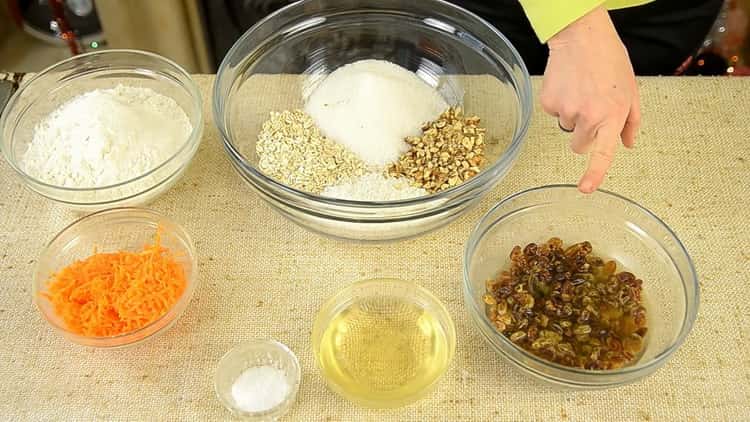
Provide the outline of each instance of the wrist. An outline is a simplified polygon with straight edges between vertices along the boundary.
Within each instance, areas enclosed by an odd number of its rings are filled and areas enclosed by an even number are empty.
[[[614,27],[605,6],[598,6],[571,23],[554,35],[548,41],[548,47],[552,50],[562,46],[588,38],[593,34],[599,33],[603,30],[605,31],[609,30],[614,31]]]

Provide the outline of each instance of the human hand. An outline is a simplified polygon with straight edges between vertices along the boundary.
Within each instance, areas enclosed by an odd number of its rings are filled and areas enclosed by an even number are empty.
[[[605,9],[599,7],[562,30],[548,41],[549,56],[544,76],[540,100],[545,112],[558,117],[560,127],[572,131],[571,149],[578,154],[590,153],[588,166],[578,185],[580,192],[591,193],[599,187],[612,163],[619,139],[628,148],[633,146],[641,118],[638,90],[633,71],[628,55]]]

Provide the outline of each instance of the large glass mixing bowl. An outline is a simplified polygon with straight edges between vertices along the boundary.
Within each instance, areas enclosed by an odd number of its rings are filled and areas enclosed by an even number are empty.
[[[473,205],[505,176],[518,154],[532,114],[532,94],[528,73],[518,53],[499,31],[477,16],[459,7],[440,0],[405,2],[398,0],[304,0],[285,7],[254,26],[240,38],[228,53],[220,66],[213,92],[214,117],[223,139],[224,146],[235,169],[271,206],[294,222],[311,230],[338,238],[365,241],[382,241],[413,237],[447,224]],[[487,130],[487,155],[490,162],[481,173],[463,184],[433,195],[400,201],[372,202],[333,199],[304,192],[285,185],[265,175],[259,168],[255,145],[259,130],[271,111],[301,108],[306,97],[327,74],[342,66],[363,59],[388,60],[410,70],[438,91],[450,105],[461,105],[468,115],[478,114]]]

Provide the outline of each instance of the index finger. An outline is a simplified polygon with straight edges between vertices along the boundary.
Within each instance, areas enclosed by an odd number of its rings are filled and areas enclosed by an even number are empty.
[[[590,193],[596,190],[602,183],[606,174],[612,163],[619,139],[619,132],[611,123],[607,123],[599,128],[595,136],[589,158],[588,166],[586,171],[580,181],[578,186],[580,191],[584,193]]]

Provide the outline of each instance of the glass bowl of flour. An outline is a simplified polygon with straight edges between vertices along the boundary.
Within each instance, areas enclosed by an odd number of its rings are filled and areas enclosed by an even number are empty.
[[[9,102],[0,121],[3,156],[33,191],[76,210],[90,211],[117,206],[143,205],[168,190],[179,178],[196,152],[201,139],[203,125],[199,90],[186,71],[173,62],[155,54],[132,50],[109,50],[76,56],[58,63],[27,79]]]
[[[233,166],[242,178],[279,213],[307,229],[335,238],[367,242],[393,241],[417,236],[446,225],[471,208],[507,174],[522,147],[532,112],[532,94],[528,73],[517,51],[499,31],[474,14],[442,0],[304,0],[282,8],[246,32],[228,52],[218,72],[213,95],[214,118]],[[462,161],[464,179],[450,176],[437,181],[438,190],[397,175],[392,166],[421,146],[415,141],[410,148],[406,140],[429,134],[424,125],[460,108],[464,116],[481,117],[484,162],[479,172],[470,164]],[[449,152],[445,154],[447,172],[457,168]],[[462,141],[464,146],[480,145],[473,138]],[[451,126],[437,121],[436,130]],[[433,153],[443,156],[438,142]],[[411,167],[410,175],[421,175]]]

